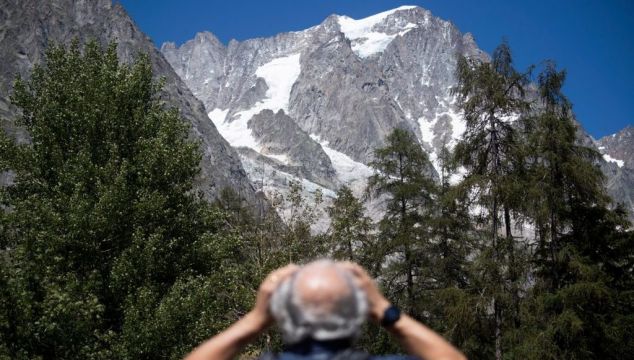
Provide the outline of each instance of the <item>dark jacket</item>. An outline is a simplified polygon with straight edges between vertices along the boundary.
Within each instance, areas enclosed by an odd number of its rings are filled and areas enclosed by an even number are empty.
[[[374,356],[364,352],[351,349],[352,341],[346,340],[323,341],[307,340],[297,344],[288,347],[282,352],[278,354],[267,353],[261,356],[259,360],[354,360],[419,360],[415,357],[400,355],[392,355]]]

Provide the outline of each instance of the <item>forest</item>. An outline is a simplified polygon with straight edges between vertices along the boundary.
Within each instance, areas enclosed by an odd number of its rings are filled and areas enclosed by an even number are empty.
[[[29,79],[16,78],[11,100],[22,111],[18,121],[31,135],[30,143],[16,143],[8,134],[0,133],[0,171],[12,173],[13,182],[0,190],[0,359],[179,359],[203,340],[227,327],[251,308],[258,285],[268,272],[289,262],[302,263],[324,257],[358,262],[376,278],[387,297],[407,313],[442,334],[472,359],[621,359],[634,352],[634,236],[625,209],[606,195],[604,178],[597,164],[600,154],[578,141],[573,107],[562,91],[567,73],[550,60],[523,70],[515,69],[509,44],[501,42],[488,61],[460,58],[455,93],[468,128],[454,149],[445,148],[440,158],[441,172],[435,176],[428,157],[412,132],[395,128],[376,152],[364,196],[357,199],[351,189],[343,185],[324,215],[311,204],[321,202],[320,192],[308,203],[300,183],[292,183],[290,193],[274,195],[264,216],[257,213],[228,188],[211,204],[195,190],[201,157],[198,144],[188,137],[188,127],[175,108],[166,108],[159,94],[165,80],[155,78],[147,55],[139,55],[133,64],[120,64],[115,42],[104,48],[94,41],[81,46],[77,40],[69,46],[51,45],[42,64],[34,68]],[[400,352],[384,330],[368,327],[356,345],[374,353]],[[272,330],[244,351],[243,358],[254,358],[263,350],[280,349],[282,339]],[[367,199],[383,200],[386,209],[380,222],[370,220],[363,208]],[[311,233],[311,225],[322,215],[331,219],[325,233]],[[274,209],[283,204],[292,211],[284,224]]]

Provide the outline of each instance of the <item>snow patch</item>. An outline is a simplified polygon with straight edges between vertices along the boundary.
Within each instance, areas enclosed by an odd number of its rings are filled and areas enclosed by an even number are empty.
[[[448,180],[449,184],[452,185],[456,185],[463,181],[467,173],[467,169],[462,166],[461,166],[456,169],[456,172],[451,175]]]
[[[269,109],[275,112],[282,110],[287,112],[290,94],[293,85],[297,79],[301,72],[300,59],[300,54],[298,53],[285,57],[277,58],[259,67],[255,72],[256,76],[264,79],[268,87],[266,94],[266,98],[255,104],[252,108],[236,113],[237,119],[233,122],[240,121],[245,123],[255,115],[265,109]]]
[[[370,167],[354,160],[345,154],[329,147],[329,141],[322,141],[318,135],[310,134],[310,137],[321,145],[324,151],[330,159],[333,167],[337,174],[337,178],[344,184],[350,187],[355,193],[355,195],[360,194],[365,187],[368,178],[374,174],[374,170]]]
[[[266,94],[266,98],[255,104],[252,108],[236,113],[233,121],[227,122],[226,117],[228,110],[213,109],[209,115],[221,134],[233,147],[248,147],[258,152],[262,152],[256,140],[248,127],[248,121],[255,115],[266,109],[269,109],[275,112],[282,110],[287,111],[291,89],[298,77],[301,71],[300,60],[300,54],[298,53],[283,57],[277,58],[259,67],[255,72],[256,76],[260,77],[264,79],[268,87]]]
[[[255,72],[256,76],[263,78],[267,84],[268,88],[266,94],[267,98],[263,102],[263,107],[275,111],[282,109],[287,111],[291,91],[293,86],[301,72],[300,57],[300,53],[299,53],[275,59],[259,67]]]
[[[435,119],[431,121],[426,121],[424,117],[420,117],[418,121],[419,126],[421,133],[421,139],[425,142],[429,144],[430,146],[432,145],[432,141],[434,138],[434,134],[432,130],[432,129],[435,124]]]
[[[208,113],[208,115],[222,136],[233,147],[247,147],[255,150],[259,152],[259,148],[256,140],[253,136],[250,129],[248,129],[247,123],[249,118],[245,119],[242,117],[231,122],[226,122],[226,116],[230,109],[222,110],[217,108]]]
[[[459,142],[466,130],[466,122],[458,112],[451,106],[447,106],[446,102],[442,101],[446,106],[446,110],[441,112],[436,113],[433,119],[428,120],[424,117],[418,118],[418,123],[421,134],[421,140],[431,148],[431,152],[428,154],[429,158],[437,172],[440,174],[441,168],[439,161],[438,154],[440,150],[435,147],[433,141],[438,136],[443,136],[443,134],[435,134],[433,130],[440,119],[446,115],[449,119],[449,124],[451,128],[450,138],[446,146],[451,149]]]
[[[362,19],[356,20],[346,16],[338,16],[337,19],[341,30],[344,34],[352,43],[352,49],[360,58],[365,58],[374,54],[382,52],[396,36],[401,36],[418,26],[412,23],[405,24],[399,33],[391,35],[381,32],[373,31],[373,27],[383,21],[390,15],[398,11],[411,9],[417,6],[401,6],[401,7],[374,15]]]
[[[611,162],[616,163],[619,168],[623,167],[624,165],[624,161],[613,158],[609,155],[607,154],[603,154],[603,159],[608,162]]]
[[[275,159],[276,160],[286,165],[290,165],[290,161],[287,155],[283,154],[261,154],[269,158]]]

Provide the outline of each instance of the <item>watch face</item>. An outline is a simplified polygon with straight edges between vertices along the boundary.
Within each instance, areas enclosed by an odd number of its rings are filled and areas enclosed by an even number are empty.
[[[393,306],[391,306],[385,310],[382,322],[381,322],[383,326],[390,326],[392,325],[400,319],[400,311],[397,307],[392,305]]]

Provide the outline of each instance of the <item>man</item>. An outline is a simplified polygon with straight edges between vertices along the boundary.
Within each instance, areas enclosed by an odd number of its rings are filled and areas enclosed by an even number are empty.
[[[337,263],[327,260],[320,260],[301,267],[292,264],[272,272],[262,283],[257,294],[255,307],[245,316],[226,330],[202,344],[187,356],[186,360],[214,360],[231,359],[248,343],[275,321],[281,330],[286,347],[285,351],[276,357],[265,353],[264,359],[346,359],[391,360],[420,358],[428,360],[441,359],[445,360],[466,359],[464,355],[433,331],[406,315],[390,304],[364,269],[353,263]],[[412,357],[391,355],[381,357],[353,351],[351,346],[358,335],[367,316],[391,332]]]

